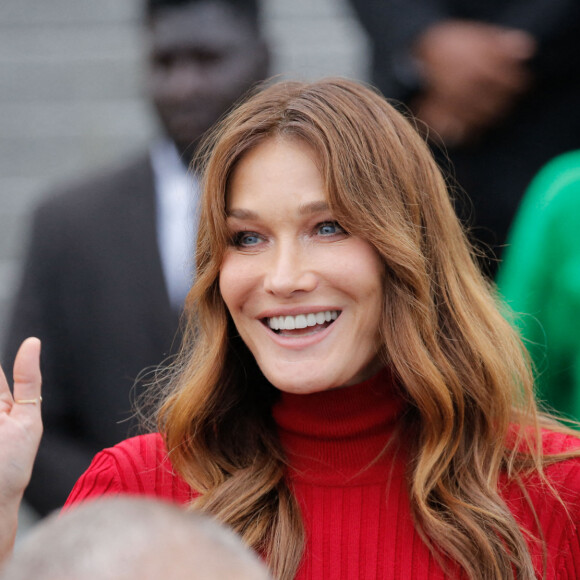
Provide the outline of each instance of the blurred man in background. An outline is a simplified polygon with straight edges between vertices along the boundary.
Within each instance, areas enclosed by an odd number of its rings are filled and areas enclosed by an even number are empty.
[[[196,230],[198,185],[194,171],[186,172],[201,136],[253,85],[268,75],[268,51],[260,32],[257,0],[147,0],[145,30],[150,49],[147,88],[164,133],[144,154],[50,196],[35,212],[27,258],[7,337],[4,361],[9,369],[20,342],[27,336],[37,336],[43,341],[44,417],[45,432],[25,499],[41,516],[62,505],[74,483],[89,464],[95,452],[125,438],[134,431],[136,420],[132,418],[130,392],[139,373],[162,362],[176,348],[179,315],[192,278]]]

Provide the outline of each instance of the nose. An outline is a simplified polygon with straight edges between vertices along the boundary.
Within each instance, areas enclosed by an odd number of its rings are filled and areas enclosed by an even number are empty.
[[[307,248],[303,248],[299,243],[280,243],[272,252],[272,256],[264,278],[264,285],[266,292],[281,297],[290,297],[300,292],[311,292],[318,286],[318,277],[308,254]]]
[[[167,82],[167,87],[171,88],[172,93],[176,99],[187,100],[194,98],[203,90],[207,83],[202,67],[195,59],[183,57],[179,57],[174,59]]]

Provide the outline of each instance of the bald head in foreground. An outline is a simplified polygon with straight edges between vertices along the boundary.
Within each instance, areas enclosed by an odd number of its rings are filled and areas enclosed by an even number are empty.
[[[255,555],[243,546],[234,534],[205,515],[185,511],[175,506],[143,498],[116,497],[96,500],[61,515],[54,514],[39,524],[17,548],[14,556],[0,575],[0,580],[130,580],[255,580],[266,580],[270,578],[266,569]]]

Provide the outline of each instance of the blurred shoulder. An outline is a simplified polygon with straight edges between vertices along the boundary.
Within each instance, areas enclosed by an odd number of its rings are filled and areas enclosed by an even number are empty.
[[[566,175],[570,173],[577,176],[580,169],[580,149],[560,154],[549,161],[542,167],[538,173],[538,178],[547,180],[551,182],[561,179],[566,180]]]
[[[113,207],[126,199],[144,195],[148,192],[154,192],[154,176],[148,152],[143,153],[121,161],[109,167],[105,167],[75,179],[64,185],[56,187],[46,195],[38,205],[35,212],[37,216],[50,216],[54,218],[65,218],[69,215],[79,218],[85,215],[90,216],[92,212]]]
[[[544,211],[552,213],[561,213],[580,207],[580,201],[578,197],[580,190],[580,149],[559,155],[554,158],[541,168],[531,183],[524,202]]]

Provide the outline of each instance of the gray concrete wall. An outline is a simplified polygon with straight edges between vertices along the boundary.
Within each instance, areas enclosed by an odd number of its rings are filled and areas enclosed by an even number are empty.
[[[139,17],[140,0],[1,0],[0,5],[0,200],[0,333],[5,326],[25,247],[29,213],[34,204],[56,184],[112,161],[145,143],[156,129],[141,91],[142,53]],[[345,0],[262,0],[265,30],[273,49],[273,73],[290,78],[311,79],[327,75],[339,75],[361,78],[366,76],[366,46],[364,37]]]

